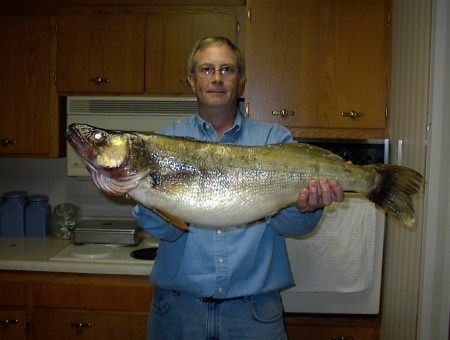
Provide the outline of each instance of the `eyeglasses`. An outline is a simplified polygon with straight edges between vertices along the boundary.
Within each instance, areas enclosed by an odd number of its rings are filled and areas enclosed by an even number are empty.
[[[213,76],[217,70],[218,71],[219,71],[222,77],[227,78],[232,78],[236,76],[239,70],[239,69],[233,66],[229,65],[224,65],[219,68],[220,69],[215,69],[214,66],[210,65],[205,65],[200,67],[196,68],[197,74],[198,72],[199,77],[205,78],[209,78]]]

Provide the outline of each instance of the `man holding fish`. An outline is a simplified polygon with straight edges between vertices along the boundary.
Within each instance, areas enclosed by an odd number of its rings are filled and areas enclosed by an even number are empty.
[[[270,216],[248,224],[226,228],[215,228],[213,219],[209,228],[189,225],[189,231],[178,228],[159,215],[139,204],[135,207],[133,214],[141,226],[160,240],[159,250],[150,278],[156,287],[148,324],[148,339],[286,339],[279,290],[293,285],[284,239],[284,234],[299,235],[307,233],[314,229],[322,214],[323,207],[344,199],[344,193],[338,182],[325,179],[310,180],[309,187],[300,191],[296,205],[275,212]],[[194,47],[188,61],[188,80],[198,100],[198,114],[188,118],[184,122],[167,127],[159,132],[166,135],[183,136],[213,142],[230,143],[250,146],[293,142],[290,131],[280,125],[264,123],[244,117],[237,108],[237,99],[242,92],[245,82],[245,64],[243,55],[232,42],[222,37],[208,37],[198,42]]]

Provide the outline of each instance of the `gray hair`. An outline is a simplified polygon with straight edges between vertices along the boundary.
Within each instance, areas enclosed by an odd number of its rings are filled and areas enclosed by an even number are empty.
[[[238,74],[245,74],[245,60],[244,56],[237,46],[232,42],[228,38],[220,36],[214,37],[206,37],[198,41],[194,46],[188,59],[188,73],[194,73],[196,68],[196,64],[194,58],[196,53],[203,50],[208,47],[212,45],[216,45],[225,44],[230,48],[237,58],[238,63],[237,68],[238,66]]]

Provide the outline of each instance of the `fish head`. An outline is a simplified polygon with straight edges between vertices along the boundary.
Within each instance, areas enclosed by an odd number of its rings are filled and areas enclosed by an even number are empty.
[[[148,174],[150,170],[149,159],[146,155],[145,141],[136,134],[117,130],[107,130],[84,124],[79,124],[76,123],[69,125],[66,134],[67,140],[72,147],[83,159],[95,183],[98,187],[111,194],[124,194],[133,188],[138,184],[140,179]]]

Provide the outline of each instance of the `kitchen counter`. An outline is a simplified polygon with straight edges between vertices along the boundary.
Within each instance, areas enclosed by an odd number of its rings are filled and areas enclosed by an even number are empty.
[[[83,273],[96,274],[138,275],[149,275],[154,261],[145,261],[137,260],[130,263],[124,263],[102,262],[101,259],[97,260],[81,261],[74,261],[50,260],[56,255],[68,247],[73,243],[69,240],[60,240],[47,237],[0,237],[0,270],[40,271],[45,272]]]

